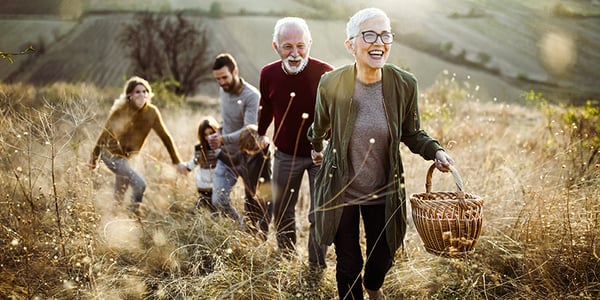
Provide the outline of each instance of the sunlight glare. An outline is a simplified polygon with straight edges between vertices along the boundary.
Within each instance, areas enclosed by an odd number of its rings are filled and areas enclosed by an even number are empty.
[[[576,46],[572,37],[564,33],[558,32],[547,32],[542,37],[538,43],[541,61],[547,71],[555,75],[564,75],[570,71],[576,60]]]
[[[139,237],[141,236],[141,230],[138,225],[130,220],[122,219],[115,219],[105,224],[103,237],[104,237],[108,246],[112,248],[119,249],[123,249],[136,250],[141,248],[141,245]]]

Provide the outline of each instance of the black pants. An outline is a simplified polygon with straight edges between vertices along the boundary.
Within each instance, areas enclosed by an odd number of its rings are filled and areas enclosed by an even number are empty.
[[[393,259],[388,246],[385,235],[385,205],[353,205],[345,206],[334,242],[337,257],[336,274],[338,293],[340,299],[363,299],[362,285],[371,290],[378,290],[383,284],[386,274],[392,265]],[[359,227],[361,214],[362,215],[366,240],[366,263],[364,263],[360,245],[360,232]],[[360,276],[364,265],[364,278]]]

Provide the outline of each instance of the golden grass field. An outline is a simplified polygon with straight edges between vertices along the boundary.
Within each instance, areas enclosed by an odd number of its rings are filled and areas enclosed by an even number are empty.
[[[143,151],[132,161],[148,182],[141,219],[127,217],[126,206],[115,207],[112,198],[113,174],[103,166],[91,173],[86,166],[90,151],[108,110],[113,94],[89,85],[56,84],[42,88],[19,84],[13,85],[1,84],[0,88],[1,118],[0,181],[3,196],[0,202],[0,298],[17,299],[335,299],[335,256],[332,248],[328,258],[329,267],[319,276],[308,272],[306,248],[308,192],[303,189],[298,213],[300,237],[296,257],[289,258],[279,254],[272,234],[265,243],[240,230],[234,222],[223,218],[214,219],[202,210],[194,211],[195,189],[192,176],[182,177],[176,174],[159,139],[152,133]],[[467,259],[445,259],[426,253],[410,218],[405,250],[399,252],[383,287],[389,299],[529,299],[552,298],[593,299],[599,296],[600,248],[598,244],[600,203],[600,165],[597,142],[600,114],[592,108],[572,108],[549,105],[541,94],[527,96],[532,106],[478,101],[477,91],[450,74],[422,94],[421,107],[424,129],[440,140],[454,158],[467,192],[481,196],[485,200],[483,229],[472,256]],[[184,159],[191,158],[195,134],[195,122],[205,114],[217,115],[215,100],[207,99],[204,105],[163,108],[163,116]],[[429,163],[403,149],[408,194],[424,192],[425,176]],[[432,191],[455,191],[451,176],[435,172]],[[234,191],[234,205],[242,209],[242,190]],[[159,107],[165,104],[156,98]]]

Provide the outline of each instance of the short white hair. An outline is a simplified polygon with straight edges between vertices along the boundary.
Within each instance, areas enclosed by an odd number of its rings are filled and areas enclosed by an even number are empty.
[[[355,13],[349,20],[346,25],[346,30],[347,40],[354,38],[360,34],[360,25],[366,21],[375,17],[383,17],[386,23],[387,27],[391,29],[391,23],[389,18],[386,13],[382,10],[378,8],[365,8]]]
[[[311,34],[308,26],[305,20],[301,18],[295,17],[286,17],[278,20],[274,26],[273,41],[275,44],[279,46],[279,37],[283,28],[292,25],[300,27],[303,31],[305,36],[308,41],[312,40]]]

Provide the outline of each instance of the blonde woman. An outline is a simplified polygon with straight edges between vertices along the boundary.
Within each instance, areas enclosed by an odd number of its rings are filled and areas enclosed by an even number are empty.
[[[146,183],[140,174],[131,167],[129,160],[132,156],[140,151],[152,129],[157,134],[166,147],[173,163],[180,174],[187,174],[188,170],[180,159],[172,138],[165,126],[158,108],[150,102],[153,96],[150,84],[142,78],[135,76],[125,82],[124,91],[119,98],[115,100],[107,120],[92,152],[89,164],[91,170],[95,170],[99,157],[115,175],[115,183],[114,192],[115,200],[119,203],[123,202],[124,194],[130,185],[132,189],[132,202],[130,206],[130,213],[138,214],[140,205],[146,187]]]

